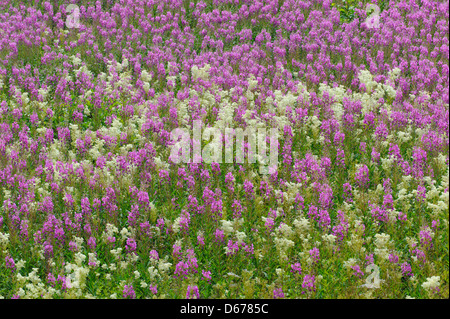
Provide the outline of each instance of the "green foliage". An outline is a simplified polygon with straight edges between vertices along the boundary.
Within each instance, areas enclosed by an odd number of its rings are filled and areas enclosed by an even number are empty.
[[[364,9],[367,8],[368,3],[369,4],[373,2],[370,0],[335,0],[331,5],[332,7],[336,7],[340,13],[341,23],[347,23],[352,22],[355,17],[355,9],[358,8],[360,3],[362,3]],[[384,0],[377,3],[380,9],[380,13],[384,11],[388,0]],[[374,11],[370,9],[367,13],[367,17]]]

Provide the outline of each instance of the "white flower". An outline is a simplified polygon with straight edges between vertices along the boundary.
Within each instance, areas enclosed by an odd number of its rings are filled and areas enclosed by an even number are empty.
[[[75,255],[75,262],[79,267],[83,263],[86,258],[87,257],[83,254],[79,252],[78,251]]]
[[[285,238],[281,238],[275,237],[274,241],[276,246],[276,248],[281,254],[285,252],[290,248],[294,246],[295,243],[291,240]]]
[[[167,262],[166,263],[167,259],[164,260],[160,259],[159,261],[158,268],[159,272],[163,274],[167,272],[170,268],[172,265],[171,263]]]
[[[81,247],[83,243],[84,239],[80,237],[74,236],[74,241],[75,241],[78,248],[82,248]],[[73,187],[72,189],[71,187],[72,191],[71,193],[73,194]]]
[[[357,263],[357,260],[353,258],[348,259],[350,260],[344,261],[344,268],[350,269],[353,266]]]
[[[5,233],[0,232],[0,248],[4,249],[8,246],[9,242],[9,235],[10,237],[9,233],[3,234]]]
[[[77,57],[75,56],[71,56],[72,60],[72,64],[73,62],[74,66],[77,66],[81,64],[81,60]]]
[[[143,82],[147,82],[147,84],[152,80],[152,76],[145,70],[144,69],[141,73],[141,78]]]
[[[249,77],[248,82],[248,90],[252,90],[257,87],[258,82],[255,78],[253,74]]]
[[[295,227],[298,234],[307,233],[310,227],[310,223],[308,219],[303,217],[299,220],[295,219],[293,223]]]
[[[389,243],[390,237],[390,235],[383,233],[379,234],[376,234],[375,237],[375,243],[376,247],[381,249],[382,248],[387,247],[385,246]]]
[[[277,233],[280,234],[286,238],[290,238],[293,234],[294,233],[291,227],[288,225],[284,223],[282,223],[277,229]]]
[[[333,235],[329,234],[324,234],[326,235],[322,235],[322,239],[327,242],[328,245],[332,245],[334,244],[337,237]]]
[[[120,260],[119,265],[121,269],[126,269],[128,265],[129,265],[127,261],[121,261]]]
[[[153,280],[158,276],[159,276],[158,270],[153,266],[151,266],[148,268],[149,276],[150,274],[150,279]]]
[[[227,273],[227,276],[236,278],[240,278],[240,276],[232,272],[228,272],[230,273]]]
[[[175,232],[173,233],[178,233],[180,230],[180,225],[181,217],[179,217],[175,219],[172,225],[172,230]]]
[[[243,243],[245,238],[246,238],[246,234],[243,232],[241,232],[237,231],[236,234],[238,244],[242,244]]]
[[[97,259],[95,253],[88,253],[89,261],[89,263],[94,263],[96,264],[98,260]]]
[[[192,76],[194,80],[200,78],[204,80],[206,80],[209,76],[209,72],[210,68],[211,68],[209,64],[206,64],[204,67],[199,69],[198,66],[194,65],[191,69]]]
[[[388,85],[383,85],[383,88],[384,90],[390,98],[395,98],[396,96],[396,92],[394,88],[392,86]]]
[[[393,80],[398,78],[401,72],[401,69],[397,67],[395,67],[395,68],[389,71],[388,73],[388,77],[392,79],[393,79]]]
[[[380,249],[381,248],[375,248],[374,252],[375,254],[376,255],[383,259],[387,260],[389,257],[389,253],[388,249],[384,248]]]
[[[233,223],[230,221],[225,220],[221,220],[222,225],[222,229],[225,233],[227,235],[233,233],[234,229],[233,228]]]
[[[174,87],[176,83],[176,76],[167,76],[166,79],[168,86]]]
[[[124,239],[124,240],[128,238],[131,234],[125,226],[121,231],[120,234],[122,235],[122,239]]]
[[[440,284],[440,276],[433,276],[429,278],[427,278],[427,281],[422,284],[422,287],[429,292],[430,292],[439,288]]]

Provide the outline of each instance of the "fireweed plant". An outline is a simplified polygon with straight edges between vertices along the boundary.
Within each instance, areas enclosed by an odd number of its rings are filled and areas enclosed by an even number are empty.
[[[449,298],[449,1],[335,1],[328,0],[282,1],[228,0],[188,1],[180,0],[60,1],[1,1],[0,8],[0,292],[1,298]],[[170,162],[171,132],[178,127],[191,131],[194,120],[201,120],[205,128],[232,128],[261,127],[278,129],[278,167],[269,174],[259,174],[259,163],[177,163]],[[368,3],[380,6],[379,25],[366,24]],[[77,12],[79,25],[66,23]],[[65,11],[73,3],[79,11]]]

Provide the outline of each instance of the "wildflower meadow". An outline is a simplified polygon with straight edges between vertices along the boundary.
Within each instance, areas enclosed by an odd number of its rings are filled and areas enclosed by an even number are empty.
[[[0,298],[9,299],[273,299],[430,299],[449,299],[449,1],[413,0],[173,0],[35,1],[0,0]]]

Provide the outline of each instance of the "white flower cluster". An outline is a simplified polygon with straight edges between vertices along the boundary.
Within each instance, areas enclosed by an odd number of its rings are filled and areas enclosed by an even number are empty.
[[[281,223],[279,227],[275,229],[275,234],[280,237],[291,238],[294,234],[293,228],[284,223]]]
[[[166,274],[169,270],[173,263],[167,262],[168,258],[167,256],[163,259],[159,259],[158,265],[158,269],[161,274]]]
[[[358,76],[359,81],[364,83],[368,93],[372,92],[373,89],[376,88],[378,83],[377,82],[373,80],[373,75],[367,70],[361,70]]]
[[[179,119],[181,126],[187,126],[189,121],[190,116],[188,106],[188,102],[186,101],[180,101],[177,99],[175,99],[174,104],[176,106],[177,110],[177,118]]]
[[[113,237],[115,233],[119,232],[118,231],[118,228],[114,225],[108,223],[105,228],[105,232],[102,234],[102,238],[106,243],[108,237]]]
[[[160,277],[168,272],[168,271],[172,265],[171,263],[167,262],[168,257],[167,256],[163,259],[160,259],[159,258],[157,267],[155,267],[155,265],[150,266],[147,270],[149,272],[150,278],[151,280],[155,280],[155,279]]]
[[[227,235],[234,233],[232,232],[234,231],[232,222],[227,220],[221,220],[222,225],[221,228],[224,232],[226,236]]]
[[[140,74],[141,79],[143,82],[148,84],[152,79],[152,75],[147,72],[146,70],[142,70],[141,75]]]
[[[350,259],[346,261],[345,260],[343,264],[344,268],[349,269],[351,269],[352,266],[356,265],[358,261],[354,258],[350,258]]]
[[[295,219],[293,222],[296,231],[299,236],[303,234],[307,234],[309,232],[310,226],[310,221],[306,218],[303,217],[299,219]]]
[[[209,72],[210,68],[211,68],[209,64],[206,64],[201,68],[199,70],[198,66],[194,65],[191,69],[192,76],[194,80],[198,79],[199,78],[206,80],[209,76]]]
[[[340,121],[342,120],[342,116],[344,111],[342,103],[344,97],[347,97],[346,91],[344,86],[342,85],[339,86],[334,88],[327,85],[323,83],[319,83],[319,90],[322,96],[324,92],[328,92],[329,95],[333,98],[335,102],[333,103],[331,107],[337,120]]]
[[[286,107],[289,106],[293,107],[298,97],[289,92],[285,95],[284,96],[280,90],[275,90],[274,94],[275,96],[275,100],[277,104],[278,107],[275,111],[280,115],[284,116],[286,113]]]
[[[149,266],[147,270],[150,276],[150,280],[153,280],[159,277],[158,269],[155,268],[155,266]]]
[[[375,234],[375,245],[376,246],[375,251],[375,255],[379,256],[383,259],[388,259],[389,257],[389,253],[390,235],[383,233],[379,234]]]
[[[280,237],[275,237],[274,240],[276,248],[281,257],[285,257],[287,255],[287,251],[294,246],[295,243],[291,240],[288,239],[284,237],[278,238]]]
[[[309,101],[310,99],[310,94],[308,89],[307,86],[300,82],[299,82],[297,86],[297,92],[298,96],[301,96],[305,101]]]
[[[397,67],[395,67],[395,68],[389,71],[388,73],[388,77],[392,80],[394,80],[398,78],[401,72],[401,69]]]
[[[120,248],[112,249],[111,248],[110,252],[114,257],[117,260],[119,260],[123,249],[119,247]]]
[[[427,278],[426,282],[423,283],[422,286],[427,292],[431,294],[432,293],[436,291],[439,288],[440,284],[440,276],[433,276],[429,278]]]
[[[73,238],[76,244],[78,249],[81,249],[84,241],[85,240],[81,237],[74,236]]]
[[[234,103],[229,103],[228,99],[221,101],[221,103],[219,109],[218,119],[215,124],[215,128],[216,127],[222,130],[228,127],[232,127],[233,118],[235,110],[238,106],[237,103],[233,102]]]
[[[365,251],[365,247],[363,247],[364,240],[362,237],[355,234],[351,234],[351,238],[348,242],[347,240],[347,244],[352,251],[354,252],[358,252],[362,253]]]
[[[53,288],[49,286],[47,290],[44,284],[41,280],[37,274],[39,268],[33,268],[31,272],[27,276],[23,277],[18,272],[16,276],[18,282],[22,287],[18,289],[17,294],[22,299],[34,299],[41,298],[41,296],[46,299],[52,298],[54,294],[58,294],[60,293]]]
[[[254,76],[252,73],[248,79],[248,90],[251,91],[257,87],[258,82]]]
[[[287,182],[285,184],[286,188],[287,186],[287,191],[283,193],[284,200],[286,200],[290,205],[294,201],[296,196],[299,192],[300,189],[302,185],[301,183]]]
[[[346,97],[357,101],[361,101],[362,105],[362,109],[361,111],[363,115],[371,111],[374,111],[378,104],[379,99],[384,97],[386,93],[389,98],[395,98],[396,94],[396,91],[392,83],[393,79],[397,78],[399,70],[393,69],[392,72],[392,79],[387,80],[386,83],[378,83],[373,80],[373,75],[367,70],[361,70],[358,76],[359,81],[364,84],[366,88],[366,92],[362,93],[358,92],[351,92],[350,96],[343,85],[334,88],[327,84],[321,83],[319,85],[319,90],[322,96],[325,91],[335,100],[331,107],[335,114],[335,116],[341,123],[343,112],[343,107],[342,105],[344,97]],[[390,113],[390,105],[384,103],[383,107]]]
[[[95,253],[88,253],[89,261],[89,263],[92,263],[98,265],[98,261],[96,257]]]
[[[270,235],[274,236],[274,240],[277,252],[279,253],[282,258],[286,257],[288,250],[293,247],[295,243],[294,242],[294,241],[290,239],[293,237],[294,233],[293,228],[288,225],[284,223],[281,223],[279,227],[275,229],[275,231]]]
[[[87,275],[89,274],[89,268],[81,266],[83,262],[86,258],[86,256],[81,254],[80,252],[75,255],[76,264],[72,264],[70,263],[66,264],[65,269],[66,273],[68,273],[67,280],[68,291],[67,293],[71,298],[76,297],[80,298],[83,294],[82,290],[85,288]]]
[[[158,170],[159,170],[163,169],[168,170],[169,166],[168,162],[163,161],[159,156],[154,158],[154,162]]]
[[[309,126],[312,131],[314,135],[314,137],[318,137],[319,135],[321,122],[317,116],[316,115],[312,115],[314,116],[308,117],[307,121],[307,125]]]
[[[330,234],[324,234],[323,236],[322,234],[322,239],[325,241],[328,246],[333,246],[336,241],[337,236]]]
[[[124,57],[122,57],[122,63],[117,63],[116,68],[118,72],[119,72],[128,67],[128,59]]]
[[[9,237],[10,237],[9,233],[3,234],[5,233],[0,232],[0,248],[5,251],[8,246],[9,242]]]
[[[231,235],[234,233],[237,235],[237,234],[241,232],[237,231],[237,228],[243,224],[244,220],[242,218],[237,220],[231,221],[225,220],[221,220],[222,226],[221,224],[221,228],[226,236]],[[243,233],[239,234],[240,238],[244,238],[247,236]]]
[[[125,240],[131,236],[132,236],[132,231],[129,231],[125,226],[120,232],[122,240]]]
[[[85,66],[87,65],[83,65],[77,69],[74,70],[74,72],[78,78],[81,75],[79,74],[84,74],[88,76],[89,79],[93,79],[93,73]],[[79,65],[78,63],[77,65]]]
[[[245,233],[244,232],[236,231],[235,236],[236,234],[237,243],[240,244],[244,243],[244,241],[247,237]]]

